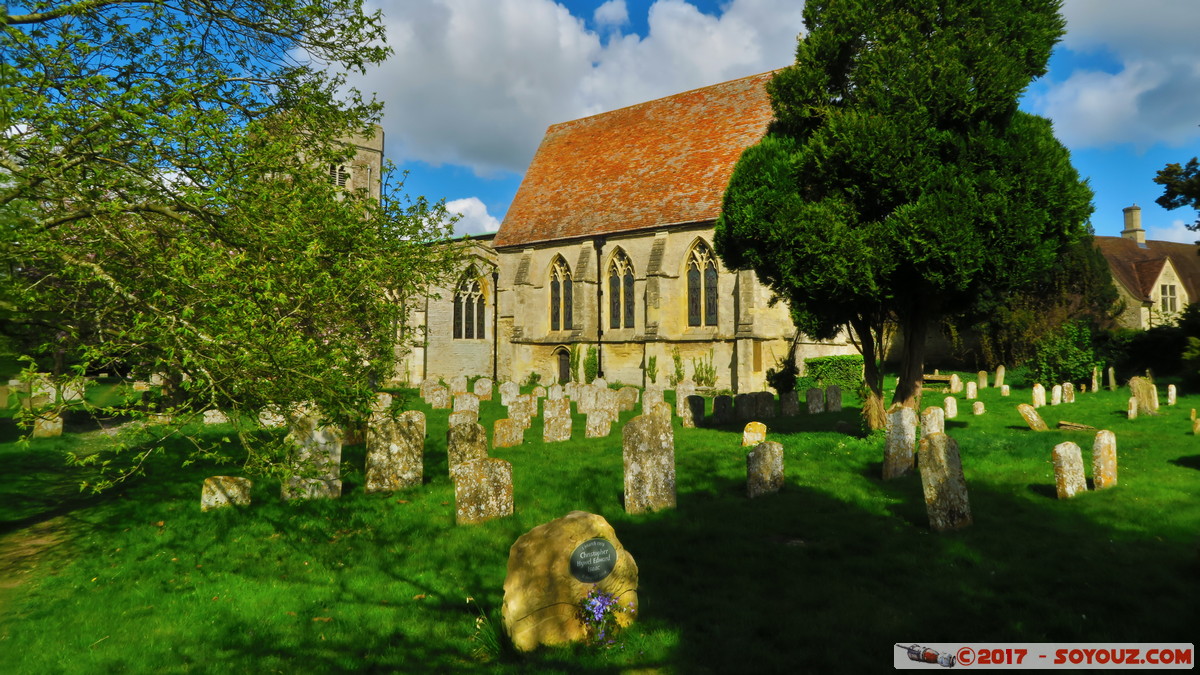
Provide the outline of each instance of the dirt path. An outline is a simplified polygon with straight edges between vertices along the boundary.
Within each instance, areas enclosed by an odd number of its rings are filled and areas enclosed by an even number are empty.
[[[19,588],[30,579],[32,573],[42,561],[59,551],[68,540],[67,529],[67,519],[61,516],[52,518],[0,537],[0,614],[5,613],[9,604]]]

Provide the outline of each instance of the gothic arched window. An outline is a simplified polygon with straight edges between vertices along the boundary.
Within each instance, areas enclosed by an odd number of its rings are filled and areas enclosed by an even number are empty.
[[[453,335],[454,339],[485,339],[485,298],[482,291],[482,286],[473,269],[470,269],[454,293]]]
[[[622,322],[625,328],[634,328],[634,275],[631,261],[623,251],[618,250],[611,260],[608,272],[610,319],[610,329],[622,328]]]
[[[711,249],[702,242],[698,242],[692,249],[688,257],[686,270],[688,326],[716,326],[718,317],[718,277],[716,264]]]
[[[562,258],[558,256],[552,265],[550,279],[550,330],[570,330],[572,326],[572,282],[570,269]]]

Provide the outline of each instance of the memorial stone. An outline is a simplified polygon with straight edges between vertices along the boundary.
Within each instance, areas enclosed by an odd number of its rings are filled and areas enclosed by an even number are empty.
[[[1177,392],[1175,384],[1170,384],[1167,388],[1167,405],[1172,406],[1176,404],[1177,398]]]
[[[937,433],[944,433],[944,428],[945,413],[942,407],[930,406],[925,409],[921,415],[921,433],[922,437]]]
[[[1130,397],[1128,401],[1127,414],[1127,419],[1132,420],[1136,419],[1138,415],[1139,407],[1138,399],[1135,397]]]
[[[995,375],[993,383],[993,388],[998,388],[1003,387],[1006,374],[1005,366],[1002,364],[996,367]]]
[[[784,392],[780,394],[780,415],[786,417],[793,417],[798,415],[800,410],[798,396],[798,392],[794,390]]]
[[[961,393],[963,390],[963,384],[961,379],[958,374],[951,374],[949,381],[949,393],[954,394]]]
[[[1047,431],[1048,427],[1044,421],[1040,416],[1034,407],[1028,404],[1020,404],[1016,407],[1032,431]]]
[[[913,467],[914,455],[916,444],[916,414],[913,409],[898,405],[888,412],[883,469],[883,478],[887,480],[904,475]]]
[[[1050,404],[1054,406],[1062,404],[1063,392],[1062,385],[1054,385],[1051,389],[1051,395]]]
[[[1010,386],[1006,384],[1000,387],[1001,397],[1008,397],[1010,394]]]
[[[1057,495],[1059,499],[1065,499],[1073,497],[1078,493],[1087,491],[1086,481],[1080,447],[1072,442],[1065,442],[1056,445],[1052,453]]]
[[[755,421],[747,424],[744,429],[742,447],[751,447],[756,446],[766,440],[767,429],[766,425],[760,422]]]
[[[450,472],[455,491],[456,525],[477,523],[512,515],[513,509],[512,466],[508,461],[496,458],[484,458],[465,462],[454,467]]]
[[[1156,415],[1158,410],[1157,393],[1155,385],[1148,379],[1140,376],[1135,376],[1129,380],[1130,395],[1136,398],[1138,405],[1138,415]]]
[[[734,407],[738,421],[743,422],[753,421],[755,415],[755,402],[752,394],[748,393],[741,393],[734,396]]]
[[[213,476],[205,479],[202,487],[201,504],[201,510],[205,511],[232,506],[248,506],[251,502],[252,481],[248,478],[224,476]]]
[[[501,405],[506,406],[510,405],[512,398],[520,394],[520,387],[515,383],[508,381],[506,381],[499,386]]]
[[[687,414],[681,417],[681,422],[683,427],[698,427],[703,426],[704,422],[706,402],[704,396],[695,395],[687,396],[686,407]]]
[[[1046,394],[1044,386],[1039,383],[1035,383],[1032,388],[1032,407],[1037,408],[1042,407],[1046,405]]]
[[[988,374],[986,370],[982,370],[977,372],[977,386],[978,390],[982,390],[988,388]]]
[[[492,448],[499,448],[516,447],[523,443],[524,432],[527,426],[522,420],[510,418],[502,418],[496,420],[494,426]]]
[[[370,493],[397,490],[421,485],[423,481],[423,462],[426,422],[425,415],[419,411],[406,411],[397,416],[392,414],[390,410],[382,409],[373,412],[368,423],[366,438],[366,481],[365,492]]]
[[[1075,403],[1075,388],[1072,382],[1062,383],[1062,399],[1064,404]]]
[[[594,410],[586,414],[586,421],[585,438],[592,438],[607,437],[611,431],[612,419],[608,413],[602,410]]]
[[[1115,391],[1117,387],[1116,384],[1115,371],[1114,367],[1110,366],[1107,370],[1107,386],[1110,391]]]
[[[955,419],[958,413],[957,406],[957,399],[951,396],[944,399],[944,419]]]
[[[970,525],[972,521],[968,495],[957,442],[946,434],[940,433],[923,437],[919,447],[919,469],[926,506],[931,528],[938,532],[957,530]]]
[[[634,418],[627,423],[623,431],[624,489],[624,503],[627,513],[634,514],[676,507],[676,489],[673,429],[668,419],[658,415],[643,415]]]
[[[724,426],[734,423],[734,418],[733,397],[729,395],[719,395],[714,398],[713,407],[713,423],[717,426]]]
[[[494,383],[492,379],[485,377],[476,379],[472,386],[472,393],[481,401],[490,401],[493,396]]]
[[[842,389],[837,385],[829,385],[825,390],[825,406],[827,412],[841,412],[842,408]]]
[[[35,417],[32,433],[32,437],[37,438],[41,438],[58,437],[62,435],[63,427],[63,418],[58,415],[43,414]]]
[[[1098,490],[1108,488],[1118,484],[1118,469],[1116,439],[1112,431],[1102,430],[1096,434],[1092,451],[1092,468],[1094,487]]]
[[[1094,366],[1091,373],[1091,386],[1090,390],[1093,392],[1097,392],[1099,389],[1099,379],[1100,375],[1098,366]]]
[[[694,384],[688,380],[680,383],[676,387],[675,393],[676,409],[675,416],[683,417],[686,413],[686,397],[696,394],[696,389]]]
[[[427,378],[421,382],[420,389],[420,396],[426,403],[430,403],[430,398],[434,389],[441,386],[437,379]]]
[[[563,386],[559,384],[552,384],[547,390],[546,398],[550,401],[555,400],[564,399],[565,393]]]
[[[535,400],[539,400],[547,396],[547,389],[543,386],[538,385],[533,388],[531,394]]]
[[[479,423],[471,425],[462,425],[450,427],[447,432],[448,467],[451,472],[455,466],[471,460],[487,458],[488,454],[487,436],[485,428]]]
[[[451,396],[448,388],[444,386],[438,385],[430,389],[429,396],[427,403],[434,409],[451,409]]]
[[[547,411],[543,418],[543,441],[548,443],[551,442],[562,442],[571,440],[573,419],[569,412],[565,414],[556,414],[552,415]],[[567,403],[566,399],[562,399],[563,403]]]
[[[824,390],[817,388],[809,388],[806,392],[806,398],[807,410],[809,414],[816,414],[823,413],[825,409]]]
[[[455,395],[453,399],[453,412],[471,411],[478,414],[480,407],[480,399],[473,394],[467,393],[461,393]]]
[[[537,415],[538,403],[538,399],[531,394],[512,396],[508,406],[508,415],[510,419],[519,421],[524,429],[528,429],[531,424],[531,419]]]
[[[448,384],[451,396],[456,396],[469,392],[467,378],[462,375],[451,377]]]
[[[967,382],[965,385],[965,389],[964,398],[967,400],[973,400],[977,398],[977,386],[975,382]]]
[[[774,419],[777,415],[775,398],[772,392],[766,391],[753,394],[755,402],[756,418],[761,419]]]
[[[777,442],[760,442],[747,455],[746,459],[747,471],[747,496],[752,499],[768,494],[777,493],[782,487],[784,483],[784,457],[783,446]]]
[[[448,416],[448,426],[452,427],[462,424],[471,424],[478,423],[479,419],[477,413],[469,410],[465,410],[452,413]]]
[[[320,413],[313,407],[300,404],[288,416],[289,431],[287,441],[295,450],[291,467],[293,475],[285,480],[280,488],[283,500],[302,499],[335,498],[341,495],[340,465],[342,446],[342,431],[335,426],[320,424]]]
[[[619,411],[633,411],[638,403],[639,397],[639,390],[631,386],[627,386],[617,390],[616,395],[617,406]]]
[[[228,417],[222,411],[215,409],[205,410],[203,414],[203,424],[208,425],[223,424],[228,423]]]
[[[974,401],[972,408],[973,415],[983,415],[985,412],[985,404],[981,401]]]

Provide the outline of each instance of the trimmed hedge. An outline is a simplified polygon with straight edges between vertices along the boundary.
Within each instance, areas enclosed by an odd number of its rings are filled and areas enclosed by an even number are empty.
[[[836,384],[845,391],[856,391],[863,382],[863,375],[864,361],[860,354],[817,357],[805,359],[806,368],[805,379],[815,382],[818,387],[825,387]]]

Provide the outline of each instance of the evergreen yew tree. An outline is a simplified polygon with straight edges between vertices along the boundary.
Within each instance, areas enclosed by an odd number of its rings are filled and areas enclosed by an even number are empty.
[[[765,138],[742,154],[727,189],[715,236],[718,253],[729,268],[752,268],[790,306],[799,330],[824,338],[849,325],[864,353],[869,399],[863,414],[875,429],[884,424],[879,349],[887,323],[895,321],[902,341],[900,378],[894,401],[913,408],[919,404],[926,333],[937,318],[970,305],[982,288],[992,292],[1034,286],[1067,247],[1090,234],[1091,191],[1071,165],[1068,151],[1056,140],[1049,121],[1017,110],[1018,98],[1032,79],[1044,74],[1047,60],[1065,25],[1055,0],[882,0],[875,2],[824,0],[805,4],[806,33],[798,42],[796,63],[780,71],[768,86],[775,118]]]

